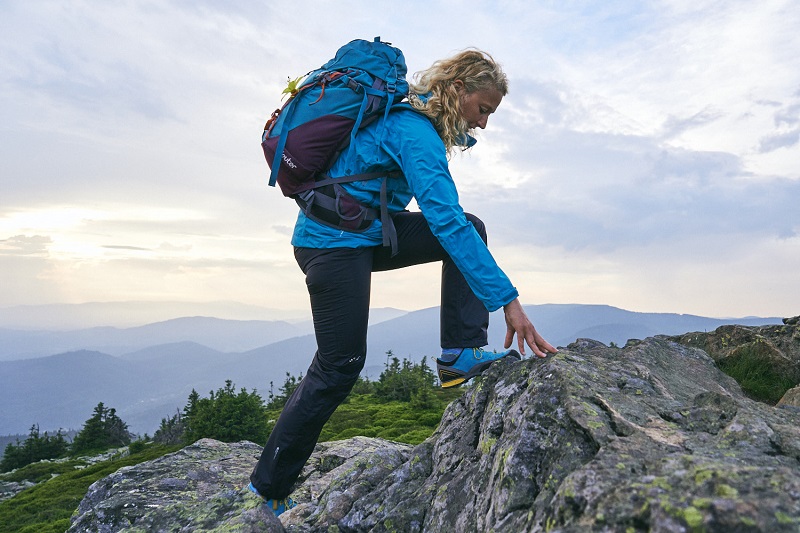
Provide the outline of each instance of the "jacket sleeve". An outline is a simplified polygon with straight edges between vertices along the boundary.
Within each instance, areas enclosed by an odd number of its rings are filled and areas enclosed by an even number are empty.
[[[498,265],[473,225],[468,221],[460,204],[455,184],[450,173],[444,145],[430,122],[424,117],[414,112],[398,113],[391,127],[392,135],[384,142],[384,147],[400,166],[421,211],[433,233],[453,260],[475,294],[484,304],[489,311],[493,311],[515,299],[519,293]]]

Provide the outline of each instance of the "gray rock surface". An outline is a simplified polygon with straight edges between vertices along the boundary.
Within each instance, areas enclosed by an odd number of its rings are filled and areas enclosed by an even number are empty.
[[[242,490],[260,448],[248,443],[229,445],[205,440],[165,458],[122,470],[91,486],[70,531],[285,531],[576,532],[592,531],[721,532],[800,532],[800,416],[796,410],[776,408],[747,398],[734,380],[719,371],[706,351],[658,336],[614,349],[590,340],[580,340],[550,358],[498,362],[448,407],[437,432],[417,447],[364,438],[318,445],[293,495],[299,506],[281,516],[282,525],[266,516],[256,500]]]
[[[247,479],[261,450],[260,446],[247,442],[228,444],[209,439],[204,439],[175,453],[131,467],[125,467],[91,485],[73,518],[69,532],[176,532],[217,531],[252,533],[267,531],[283,531],[281,524],[271,512],[267,512],[258,497],[246,489]]]

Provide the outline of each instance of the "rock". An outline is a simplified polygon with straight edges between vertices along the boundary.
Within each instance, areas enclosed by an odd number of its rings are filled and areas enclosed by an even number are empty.
[[[795,408],[800,409],[800,386],[796,386],[785,393],[777,405],[778,407],[789,408]]]
[[[293,495],[299,506],[281,516],[282,527],[288,532],[333,531],[581,532],[588,531],[730,532],[800,532],[800,413],[748,399],[734,380],[720,371],[706,352],[663,336],[629,343],[620,350],[584,338],[546,359],[500,360],[448,407],[433,437],[414,447],[365,437],[318,445]],[[250,443],[227,445],[205,440],[168,457],[122,470],[91,486],[70,531],[201,531],[216,530],[253,531],[256,517],[267,530],[280,531],[277,520],[267,521],[255,501],[241,491],[260,449]]]
[[[787,390],[800,383],[800,326],[795,319],[784,319],[784,325],[761,326],[756,327],[733,325],[723,326],[710,333],[695,332],[669,338],[685,345],[703,349],[713,358],[722,370],[739,378],[746,393],[755,399],[775,404]]]
[[[785,375],[796,382],[800,382],[800,327],[796,317],[792,319],[783,319],[785,325],[755,326],[728,325],[717,328],[714,332],[708,333],[695,332],[669,338],[685,345],[699,348],[705,351],[717,362],[748,356],[759,359],[774,367],[773,371],[779,375]]]
[[[72,520],[69,532],[89,532],[106,533],[122,531],[158,531],[232,531],[245,533],[269,531],[280,532],[284,530],[277,518],[261,504],[262,500],[247,489],[249,475],[261,451],[261,447],[249,442],[227,444],[209,439],[204,439],[175,453],[131,467],[125,467],[91,485]]]
[[[0,481],[0,502],[4,501],[13,497],[17,494],[28,488],[35,486],[35,483],[27,480],[24,480],[20,482]]]

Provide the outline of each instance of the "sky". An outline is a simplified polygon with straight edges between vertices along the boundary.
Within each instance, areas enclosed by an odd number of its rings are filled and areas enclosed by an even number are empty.
[[[717,317],[800,315],[800,5],[795,0],[537,1],[410,0],[401,2],[338,0],[202,1],[0,1],[0,307],[65,303],[141,301],[234,302],[283,310],[307,309],[308,295],[288,241],[298,208],[267,185],[268,169],[259,144],[264,121],[278,105],[286,81],[321,66],[348,40],[378,36],[404,51],[410,74],[469,46],[490,52],[503,66],[510,80],[510,91],[471,151],[453,156],[450,166],[465,210],[479,216],[488,226],[490,249],[527,304],[560,303],[607,304],[634,311],[686,313]],[[439,305],[439,265],[426,265],[374,275],[372,305],[412,310]]]

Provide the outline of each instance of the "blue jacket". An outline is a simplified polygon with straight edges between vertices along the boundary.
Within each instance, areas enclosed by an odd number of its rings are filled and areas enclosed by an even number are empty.
[[[496,262],[473,226],[466,218],[458,200],[458,194],[449,167],[444,144],[428,118],[401,105],[387,116],[385,128],[382,118],[362,129],[348,149],[338,158],[328,174],[334,177],[370,172],[401,170],[406,178],[388,179],[388,207],[390,212],[404,211],[413,197],[434,234],[465,277],[472,290],[491,312],[517,298],[518,292]],[[311,248],[362,247],[382,245],[381,223],[378,219],[363,233],[348,232],[325,226],[307,218],[301,209],[296,223],[292,240],[294,246]],[[343,184],[349,193],[364,204],[378,209],[380,205],[380,179]]]

